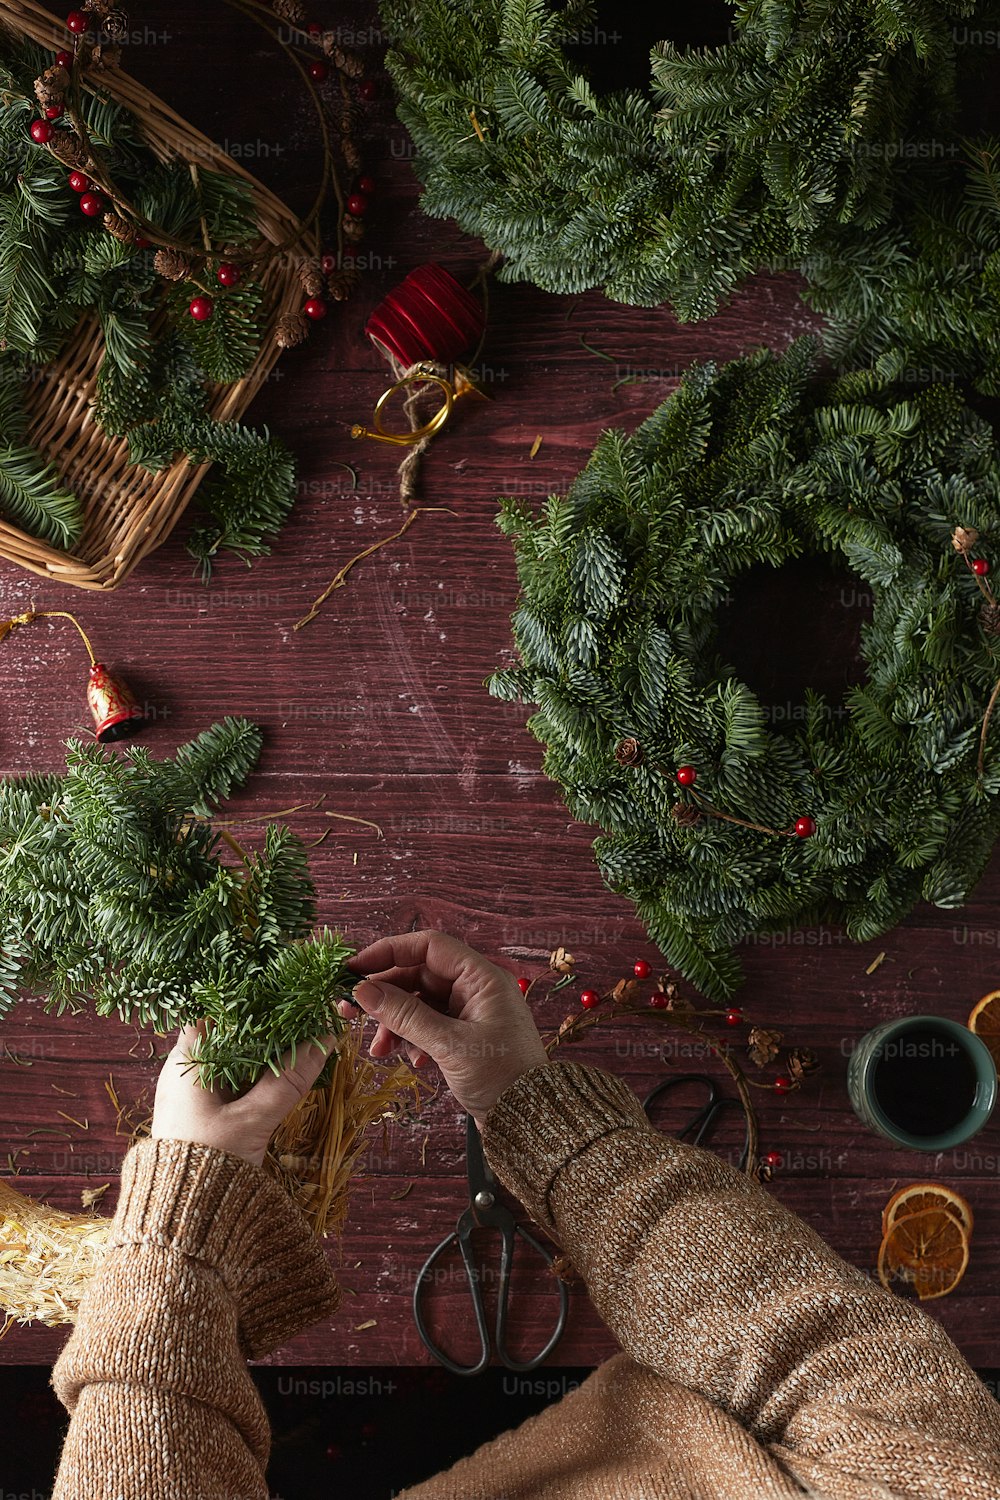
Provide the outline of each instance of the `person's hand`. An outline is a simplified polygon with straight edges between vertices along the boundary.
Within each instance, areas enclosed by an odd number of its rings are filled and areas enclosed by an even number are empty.
[[[282,1058],[283,1071],[278,1076],[268,1069],[247,1092],[237,1097],[225,1085],[206,1090],[197,1081],[198,1068],[190,1065],[190,1050],[197,1037],[206,1031],[205,1021],[184,1027],[161,1069],[157,1084],[151,1130],[152,1138],[170,1138],[201,1143],[242,1157],[261,1166],[272,1133],[315,1082],[338,1039],[332,1034],[322,1039],[320,1045],[309,1043],[297,1046],[295,1064],[292,1068],[290,1050]]]
[[[349,969],[368,977],[356,986],[353,994],[361,1008],[380,1023],[369,1049],[372,1058],[385,1059],[401,1042],[413,1066],[419,1068],[430,1059],[437,1064],[457,1101],[480,1127],[499,1095],[524,1072],[549,1061],[534,1021],[513,975],[454,937],[432,929],[383,938],[348,959]],[[345,1000],[340,1007],[344,1017],[356,1014]]]

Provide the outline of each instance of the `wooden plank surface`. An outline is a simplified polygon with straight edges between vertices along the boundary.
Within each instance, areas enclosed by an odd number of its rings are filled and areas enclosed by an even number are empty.
[[[329,578],[354,553],[400,525],[392,451],[349,439],[387,382],[385,367],[362,333],[367,314],[404,273],[431,257],[468,276],[482,248],[418,212],[405,139],[384,87],[360,131],[366,167],[378,180],[359,291],[278,367],[251,414],[288,440],[299,457],[301,500],[273,555],[247,568],[228,558],[202,590],[178,533],[111,597],[72,592],[0,564],[0,610],[7,616],[33,605],[74,609],[147,706],[142,743],[162,755],[225,713],[246,713],[267,731],[262,769],[237,809],[251,815],[326,794],[325,809],[375,820],[385,833],[339,822],[312,857],[323,919],[361,945],[381,934],[434,925],[457,934],[519,973],[537,974],[558,942],[574,952],[583,982],[605,989],[640,956],[657,961],[627,903],[604,889],[589,847],[598,829],[573,820],[540,770],[542,750],[523,726],[529,710],[488,698],[482,679],[510,655],[508,620],[518,592],[510,545],[493,525],[499,493],[539,498],[568,484],[604,425],[634,426],[670,391],[691,359],[728,358],[764,342],[778,348],[811,325],[792,278],[761,278],[711,322],[681,328],[667,311],[617,308],[595,294],[563,301],[522,286],[493,285],[483,373],[492,401],[464,407],[424,463],[423,502],[454,508],[456,515],[423,515],[404,538],[363,564],[305,631],[291,629]],[[786,1156],[772,1189],[854,1263],[873,1273],[880,1209],[895,1184],[929,1176],[962,1187],[977,1213],[970,1268],[959,1291],[931,1308],[975,1365],[999,1365],[1000,1125],[940,1159],[888,1147],[859,1126],[845,1100],[845,1064],[856,1038],[880,1020],[928,1010],[964,1020],[973,1001],[998,983],[1000,880],[995,860],[972,902],[958,914],[924,908],[882,941],[857,947],[832,928],[745,945],[745,1012],[820,1053],[824,1071],[792,1100],[762,1095],[763,1146]],[[274,1364],[425,1364],[409,1306],[416,1272],[464,1206],[462,1114],[443,1092],[418,1123],[372,1154],[339,1254],[346,1306],[274,1356]],[[10,1053],[0,1064],[0,1163],[15,1151],[23,1190],[76,1209],[82,1186],[107,1181],[110,1212],[123,1145],[103,1083],[111,1075],[122,1100],[152,1099],[158,1045],[117,1022],[51,1016],[24,1003],[0,1027]],[[187,1],[149,7],[149,28],[169,39],[129,50],[128,66],[302,208],[318,154],[307,108],[265,47],[231,15],[207,26]],[[83,658],[75,634],[58,623],[21,632],[0,649],[3,774],[61,767],[63,739],[86,729]],[[794,701],[807,682],[834,688],[843,675],[823,642],[855,638],[865,601],[842,587],[799,621],[779,579],[764,580],[748,670],[752,683]],[[641,1093],[667,1073],[705,1068],[651,1017],[597,1035],[566,1054],[620,1072]],[[568,1330],[551,1363],[593,1364],[612,1344],[581,1292],[573,1292]],[[524,1268],[515,1285],[514,1312],[527,1349],[544,1341],[553,1305],[551,1281]],[[0,1363],[49,1363],[66,1332],[27,1327],[0,1341]],[[340,8],[345,44],[360,35],[372,76],[378,76],[379,38],[371,6]],[[445,1275],[434,1288],[435,1317],[452,1331],[467,1323],[462,1284]],[[539,1023],[553,1027],[570,1007],[561,995],[539,1002]],[[292,820],[306,840],[332,824],[319,809]],[[59,1118],[58,1108],[88,1122],[86,1133]],[[733,1160],[740,1143],[729,1133],[718,1147]],[[680,1108],[657,1123],[674,1130],[684,1121]],[[240,60],[219,88],[221,61]],[[70,1138],[30,1133],[64,1127]]]

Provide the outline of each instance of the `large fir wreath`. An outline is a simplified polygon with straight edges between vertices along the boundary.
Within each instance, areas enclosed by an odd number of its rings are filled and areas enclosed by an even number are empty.
[[[1000,289],[1000,147],[989,139],[968,143],[956,128],[958,96],[971,108],[990,91],[978,75],[989,60],[972,35],[988,9],[973,0],[748,0],[733,7],[732,40],[722,48],[681,51],[664,41],[653,52],[651,89],[599,96],[565,45],[595,20],[592,3],[513,0],[469,7],[456,0],[383,0],[382,12],[394,43],[386,59],[398,92],[398,111],[415,144],[425,212],[453,219],[506,258],[499,275],[565,294],[599,286],[613,299],[642,306],[669,302],[683,321],[709,316],[744,279],[763,268],[797,268],[808,281],[807,299],[831,318],[830,347],[850,360],[879,358],[888,377],[932,369],[977,377],[985,390],[1000,391],[1000,339],[995,312]]]
[[[664,957],[712,998],[729,996],[741,978],[733,945],[755,932],[836,920],[853,939],[866,940],[895,924],[921,898],[945,908],[961,903],[982,871],[1000,825],[1000,755],[996,722],[985,713],[1000,672],[1000,606],[983,599],[976,573],[1000,539],[1000,455],[990,426],[943,383],[901,395],[871,371],[820,379],[812,340],[799,340],[784,357],[762,352],[724,366],[700,365],[635,433],[606,432],[566,497],[551,496],[536,516],[522,498],[502,500],[498,523],[514,542],[522,593],[511,623],[521,660],[488,679],[493,695],[539,705],[527,725],[545,746],[544,770],[560,784],[573,816],[604,827],[593,848],[611,888],[630,897]],[[860,644],[868,675],[837,707],[810,690],[800,717],[779,726],[719,652],[719,610],[739,576],[756,564],[776,566],[809,553],[836,559],[865,581],[875,601]]]

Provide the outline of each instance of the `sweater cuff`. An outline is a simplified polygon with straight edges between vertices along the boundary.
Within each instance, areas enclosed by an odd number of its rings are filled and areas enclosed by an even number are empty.
[[[200,1143],[166,1138],[147,1139],[131,1147],[122,1164],[120,1193],[107,1248],[150,1242],[195,1258],[218,1272],[237,1307],[241,1348],[248,1358],[261,1358],[322,1317],[331,1315],[339,1307],[342,1294],[322,1245],[300,1208],[262,1168],[236,1155]]]
[[[496,1176],[550,1233],[557,1229],[549,1204],[550,1193],[560,1172],[568,1163],[598,1140],[621,1130],[648,1133],[653,1129],[635,1093],[623,1080],[596,1067],[573,1062],[555,1062],[527,1070],[499,1096],[483,1122],[483,1153]]]

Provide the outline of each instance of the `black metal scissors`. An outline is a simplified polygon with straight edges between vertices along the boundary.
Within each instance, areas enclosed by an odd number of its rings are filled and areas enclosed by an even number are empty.
[[[472,1116],[467,1116],[467,1165],[470,1205],[459,1218],[455,1230],[435,1248],[422,1267],[414,1286],[413,1307],[418,1334],[431,1354],[450,1371],[459,1375],[477,1375],[487,1368],[492,1354],[478,1269],[472,1252],[471,1233],[476,1226],[499,1229],[501,1236],[501,1259],[496,1314],[495,1353],[505,1367],[516,1372],[530,1371],[543,1362],[554,1349],[566,1326],[569,1290],[563,1281],[553,1276],[561,1304],[554,1331],[542,1350],[525,1362],[514,1359],[505,1346],[510,1279],[516,1236],[520,1235],[550,1267],[555,1255],[523,1226],[517,1223],[512,1213],[496,1201],[497,1184],[483,1154],[479,1131]],[[437,1261],[450,1246],[457,1243],[460,1248],[473,1305],[481,1346],[480,1359],[473,1365],[458,1364],[432,1341],[423,1315],[422,1292],[433,1273]]]
[[[713,1124],[726,1109],[734,1108],[743,1113],[743,1107],[738,1098],[721,1094],[715,1080],[708,1075],[696,1074],[685,1074],[667,1078],[653,1089],[643,1101],[643,1107],[648,1115],[651,1103],[679,1085],[702,1084],[707,1088],[706,1102],[695,1112],[682,1129],[671,1132],[677,1138],[683,1140],[689,1138],[692,1145],[702,1145]],[[746,1168],[750,1147],[750,1122],[746,1122],[744,1144],[738,1167],[741,1172]]]

